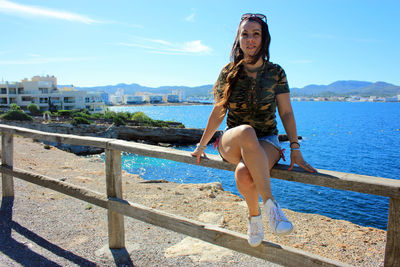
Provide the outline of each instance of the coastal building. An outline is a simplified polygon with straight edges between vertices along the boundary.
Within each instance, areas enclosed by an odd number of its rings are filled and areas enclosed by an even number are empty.
[[[394,96],[392,97],[385,97],[384,100],[386,102],[398,102],[399,100],[398,96]]]
[[[106,104],[104,105],[108,105],[110,104],[109,93],[102,91],[101,92],[101,97],[102,101]]]
[[[69,87],[57,88],[57,77],[48,75],[46,76],[34,76],[30,81],[26,78],[19,82],[6,82],[0,84],[0,107],[9,108],[11,104],[15,103],[25,110],[26,110],[28,105],[32,103],[37,104],[41,111],[46,111],[52,109],[58,110],[63,109],[63,110],[82,109],[86,108],[86,104],[85,104],[87,93],[86,91],[79,91],[75,89],[73,85]],[[96,108],[96,112],[104,112],[104,103],[102,104],[103,110],[100,111],[100,105]]]
[[[113,94],[115,95],[110,95],[110,103],[113,105],[119,105],[123,104],[123,96],[117,95]]]
[[[167,95],[167,102],[173,103],[177,103],[181,101],[180,100],[179,95],[172,94],[168,94],[170,95]]]
[[[158,103],[162,103],[163,101],[163,95],[150,95],[149,98],[149,102],[154,104]]]
[[[88,91],[86,96],[85,99],[85,108],[89,110],[92,113],[104,113],[105,111],[105,104],[103,101],[102,96],[102,92],[92,91],[93,92]]]
[[[145,97],[140,95],[139,96],[133,95],[124,95],[124,101],[123,101],[124,103],[129,105],[130,104],[141,104],[145,102]]]
[[[185,97],[186,98],[183,90],[172,90],[171,93],[171,95],[177,95],[178,97],[178,102],[182,102],[185,101]]]
[[[120,105],[124,104],[124,90],[121,88],[117,88],[115,93],[109,95],[109,105]]]

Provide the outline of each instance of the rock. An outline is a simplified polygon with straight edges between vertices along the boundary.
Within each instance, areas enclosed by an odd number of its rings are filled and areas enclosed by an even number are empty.
[[[192,128],[157,127],[141,126],[119,126],[99,124],[83,125],[74,126],[66,123],[51,123],[10,121],[2,120],[0,123],[47,132],[66,134],[72,134],[82,136],[91,136],[140,142],[148,144],[157,145],[168,147],[175,144],[182,145],[189,145],[196,144],[201,138],[204,129]],[[72,152],[78,155],[84,155],[99,154],[104,152],[104,149],[84,146],[74,146],[65,144],[51,143],[47,143],[55,146],[60,149]],[[217,131],[209,142],[213,142],[223,131]],[[284,142],[288,140],[286,135],[279,135],[279,140]]]
[[[202,213],[199,217],[199,220],[205,223],[213,224],[215,225],[222,226],[224,222],[224,216],[219,214],[217,214],[213,212],[204,212],[206,213]]]
[[[74,126],[66,123],[51,123],[10,121],[2,120],[1,123],[14,126],[27,128],[47,132],[66,134],[72,134],[82,136],[93,136],[107,138],[120,139],[130,141],[143,141],[150,144],[160,144],[164,146],[175,144],[194,144],[199,141],[203,133],[203,129],[191,128],[175,128],[140,126],[119,126],[99,124],[83,125]],[[221,132],[217,131],[212,140],[213,141]],[[77,148],[73,147],[72,152],[76,151],[84,148]]]
[[[170,257],[187,256],[194,262],[219,262],[223,257],[227,256],[231,256],[234,254],[231,250],[214,245],[205,242],[200,240],[189,237],[186,237],[179,243],[166,249],[164,254],[166,258]]]
[[[211,190],[212,192],[223,191],[224,191],[224,190],[221,183],[219,182],[212,182],[214,183],[209,183],[201,185],[202,186],[198,189],[202,191],[205,190]]]

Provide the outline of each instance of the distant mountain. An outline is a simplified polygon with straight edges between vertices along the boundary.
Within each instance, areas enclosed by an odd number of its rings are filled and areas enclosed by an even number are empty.
[[[383,82],[374,82],[355,81],[349,80],[351,81],[337,81],[328,85],[309,85],[302,88],[291,88],[291,92],[293,96],[348,96],[352,95],[367,96],[375,95],[373,96],[392,96],[400,94],[400,86],[395,85]]]
[[[400,94],[400,86],[395,85],[383,82],[377,82],[373,83],[371,82],[348,80],[350,81],[337,81],[327,85],[308,85],[302,88],[291,88],[291,96],[348,96],[352,95],[367,96],[394,96]],[[194,87],[182,86],[175,86],[147,87],[134,83],[130,84],[120,83],[121,84],[103,86],[87,87],[74,87],[78,90],[95,91],[103,91],[113,95],[118,89],[123,89],[125,94],[129,94],[133,95],[137,92],[149,92],[157,94],[164,94],[171,93],[172,90],[181,90],[185,93],[186,97],[210,96],[213,84]],[[63,87],[63,85],[59,85],[59,87]]]

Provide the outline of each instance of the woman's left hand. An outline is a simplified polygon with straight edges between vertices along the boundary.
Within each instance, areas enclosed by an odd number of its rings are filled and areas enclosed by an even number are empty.
[[[200,160],[203,156],[203,158],[207,158],[206,153],[205,155],[204,149],[199,149],[198,147],[194,150],[196,151],[191,152],[191,154],[192,156],[197,158],[197,164],[201,163],[200,162]]]
[[[288,169],[289,171],[293,169],[294,165],[295,164],[296,164],[305,170],[312,173],[317,172],[311,165],[304,160],[302,155],[300,151],[298,150],[293,150],[295,151],[291,151],[291,156],[290,154],[291,161],[290,165]]]

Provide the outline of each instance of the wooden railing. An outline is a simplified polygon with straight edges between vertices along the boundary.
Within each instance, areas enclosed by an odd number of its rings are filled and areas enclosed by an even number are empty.
[[[190,152],[120,140],[60,134],[44,132],[18,127],[9,126],[0,124],[0,130],[2,134],[2,162],[0,169],[2,176],[2,197],[14,197],[13,177],[17,178],[51,189],[104,208],[108,210],[108,225],[109,245],[111,249],[125,248],[124,216],[128,216],[157,226],[190,236],[227,248],[286,266],[347,266],[346,264],[297,249],[265,241],[257,248],[253,248],[248,245],[246,236],[226,229],[196,221],[130,202],[122,199],[121,164],[121,151],[152,157],[166,159],[191,164],[196,164],[195,159],[190,156]],[[106,181],[107,192],[104,194],[97,192],[49,177],[19,169],[13,168],[13,134],[21,136],[45,141],[77,145],[91,146],[105,149]],[[384,266],[400,266],[400,180],[382,178],[353,174],[321,170],[314,174],[305,172],[298,168],[291,171],[287,171],[287,166],[277,165],[271,172],[272,177],[280,179],[321,186],[389,197],[390,201]],[[209,159],[203,159],[200,164],[202,166],[233,171],[235,167],[231,164],[222,161],[219,156],[209,155]]]

